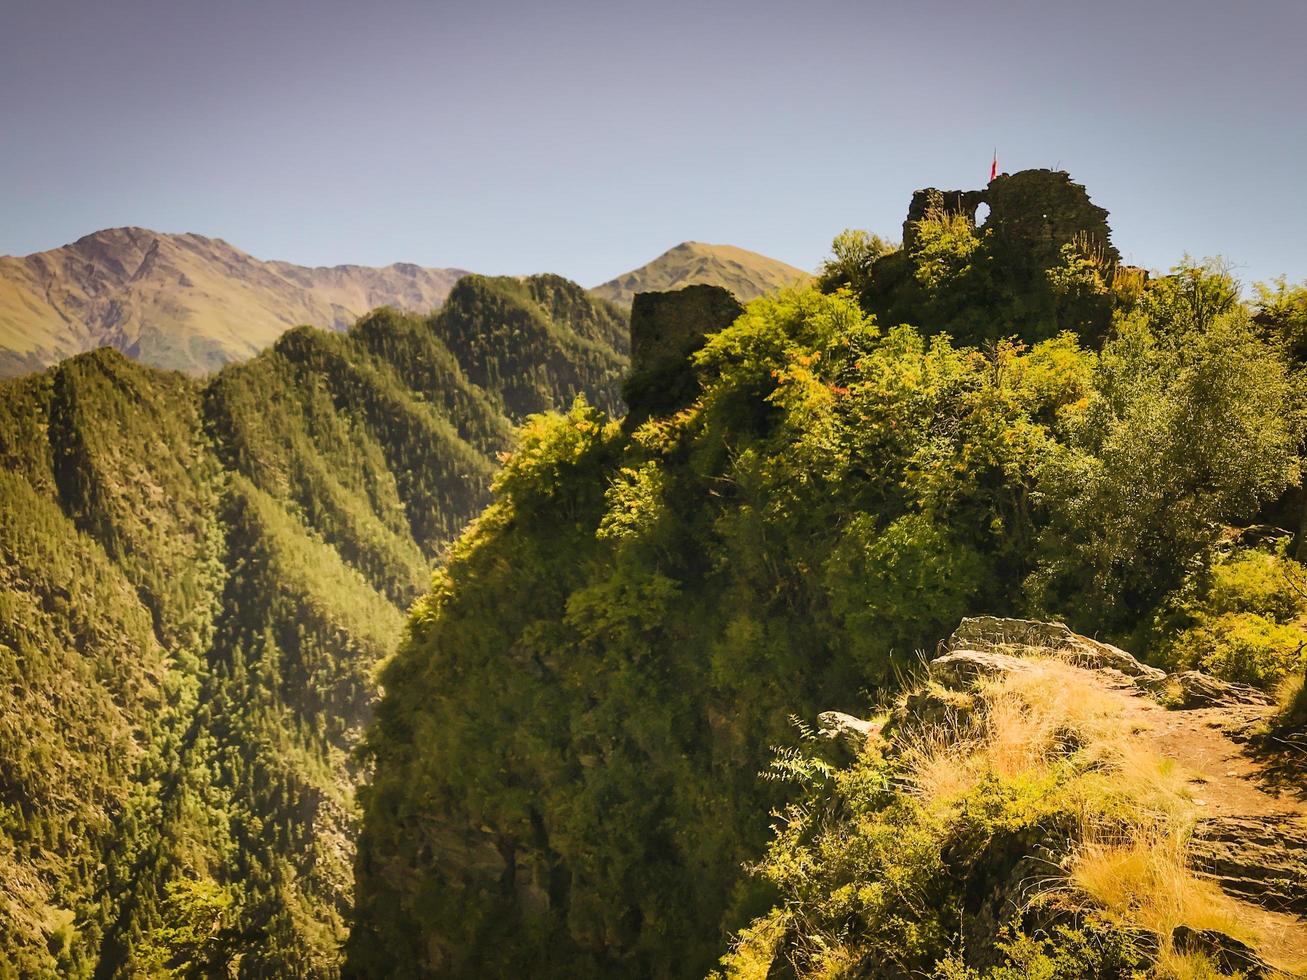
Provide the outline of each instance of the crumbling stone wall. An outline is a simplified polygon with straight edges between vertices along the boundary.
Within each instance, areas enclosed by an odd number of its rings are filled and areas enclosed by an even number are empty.
[[[987,190],[970,191],[950,190],[946,191],[931,187],[916,191],[913,195],[903,227],[903,249],[910,250],[915,241],[917,224],[934,208],[948,213],[966,215],[974,226],[978,208],[983,203],[987,203]]]
[[[631,344],[631,370],[623,390],[628,409],[628,424],[637,423],[652,416],[670,414],[691,403],[697,395],[697,387],[689,357],[704,344],[707,335],[730,325],[744,310],[732,293],[717,285],[699,284],[672,291],[639,293],[634,297],[630,322]]]
[[[991,212],[986,224],[999,251],[1028,254],[1039,252],[1040,269],[1047,268],[1056,261],[1061,247],[1081,236],[1101,246],[1110,262],[1118,262],[1120,255],[1111,243],[1108,212],[1092,203],[1084,186],[1071,180],[1068,172],[1046,169],[1032,169],[997,176],[984,190],[942,190],[932,187],[915,191],[903,227],[903,245],[907,251],[915,240],[917,224],[933,206],[948,213],[966,215],[974,224],[979,206],[987,203]]]
[[[1084,186],[1072,181],[1067,172],[1037,169],[996,177],[985,193],[991,210],[987,225],[990,237],[990,253],[996,265],[1009,271],[1013,278],[1030,285],[1037,277],[1042,283],[1044,272],[1059,261],[1061,247],[1079,239],[1092,248],[1101,250],[1105,259],[1114,266],[1120,259],[1119,251],[1112,245],[1107,211],[1091,202]]]
[[[861,300],[884,323],[910,322],[930,332],[948,332],[963,343],[974,344],[1013,334],[1033,343],[1069,328],[1091,343],[1103,337],[1111,323],[1112,298],[1107,291],[1085,295],[1060,294],[1050,279],[1049,270],[1062,264],[1062,247],[1073,243],[1099,258],[1108,285],[1121,256],[1112,243],[1107,211],[1091,202],[1086,189],[1061,170],[1035,169],[1000,175],[981,190],[922,189],[914,192],[903,227],[903,249],[878,258]],[[914,251],[921,222],[933,211],[965,216],[974,226],[980,205],[990,208],[981,237],[982,247],[971,261],[969,274],[940,291],[928,293],[915,278]]]

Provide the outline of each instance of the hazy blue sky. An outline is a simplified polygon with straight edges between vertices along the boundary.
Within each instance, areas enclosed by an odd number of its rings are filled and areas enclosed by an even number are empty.
[[[1185,253],[1226,255],[1243,278],[1307,277],[1307,19],[1305,0],[1085,0],[850,2],[493,2],[219,0],[0,0],[0,253],[21,254],[59,245],[101,227],[130,224],[220,236],[257,255],[312,264],[414,262],[494,272],[555,271],[593,285],[685,239],[732,243],[812,268],[845,225],[897,236],[911,190],[923,186],[982,187],[996,145],[1003,170],[1055,165],[1069,170],[1112,215],[1116,243],[1130,261],[1157,268]]]

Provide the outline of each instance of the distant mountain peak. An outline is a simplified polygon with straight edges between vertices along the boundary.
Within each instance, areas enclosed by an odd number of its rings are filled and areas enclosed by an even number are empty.
[[[635,293],[675,289],[694,284],[718,285],[728,289],[745,302],[784,286],[792,285],[810,278],[809,273],[781,261],[732,245],[707,243],[690,240],[677,244],[650,262],[593,288],[591,294],[629,309]]]
[[[150,365],[201,374],[258,352],[291,326],[306,323],[342,330],[376,306],[390,305],[409,312],[428,313],[439,307],[464,270],[427,268],[404,262],[380,268],[352,265],[307,267],[285,262],[260,260],[223,240],[194,233],[163,233],[133,225],[98,230],[61,247],[22,257],[0,257],[0,377],[29,371],[103,344],[113,346]]]

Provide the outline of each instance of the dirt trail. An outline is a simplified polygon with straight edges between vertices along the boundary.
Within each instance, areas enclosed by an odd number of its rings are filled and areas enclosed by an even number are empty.
[[[1137,712],[1148,726],[1141,734],[1159,753],[1174,759],[1195,777],[1191,780],[1195,804],[1204,810],[1201,816],[1274,816],[1307,818],[1307,787],[1299,787],[1300,794],[1291,793],[1269,763],[1254,756],[1232,738],[1268,716],[1272,709],[1243,707],[1171,710],[1139,697]]]
[[[1272,708],[1247,706],[1177,710],[1165,708],[1132,687],[1106,681],[1100,674],[1100,680],[1123,699],[1123,717],[1136,728],[1138,735],[1160,755],[1174,760],[1186,774],[1198,820],[1226,818],[1261,818],[1307,829],[1307,780],[1290,778],[1274,762],[1254,755],[1248,748],[1243,734],[1273,712]],[[1307,977],[1307,919],[1291,913],[1270,910],[1246,899],[1230,896],[1246,909],[1247,920],[1262,937],[1258,947],[1267,960],[1290,977]]]

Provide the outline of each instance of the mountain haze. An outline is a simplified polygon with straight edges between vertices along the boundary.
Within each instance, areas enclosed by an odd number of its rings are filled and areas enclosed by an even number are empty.
[[[810,273],[772,258],[734,246],[685,241],[650,262],[593,288],[591,294],[629,309],[635,293],[678,289],[688,285],[705,284],[726,287],[745,303],[777,288],[798,283],[811,278]]]
[[[439,307],[463,271],[396,264],[380,268],[349,265],[310,268],[279,261],[262,261],[223,241],[194,234],[166,234],[129,226],[99,231],[59,248],[22,257],[0,257],[0,376],[15,375],[100,346],[111,346],[146,364],[199,374],[254,355],[291,326],[309,323],[342,331],[367,311],[384,304],[424,315]]]

